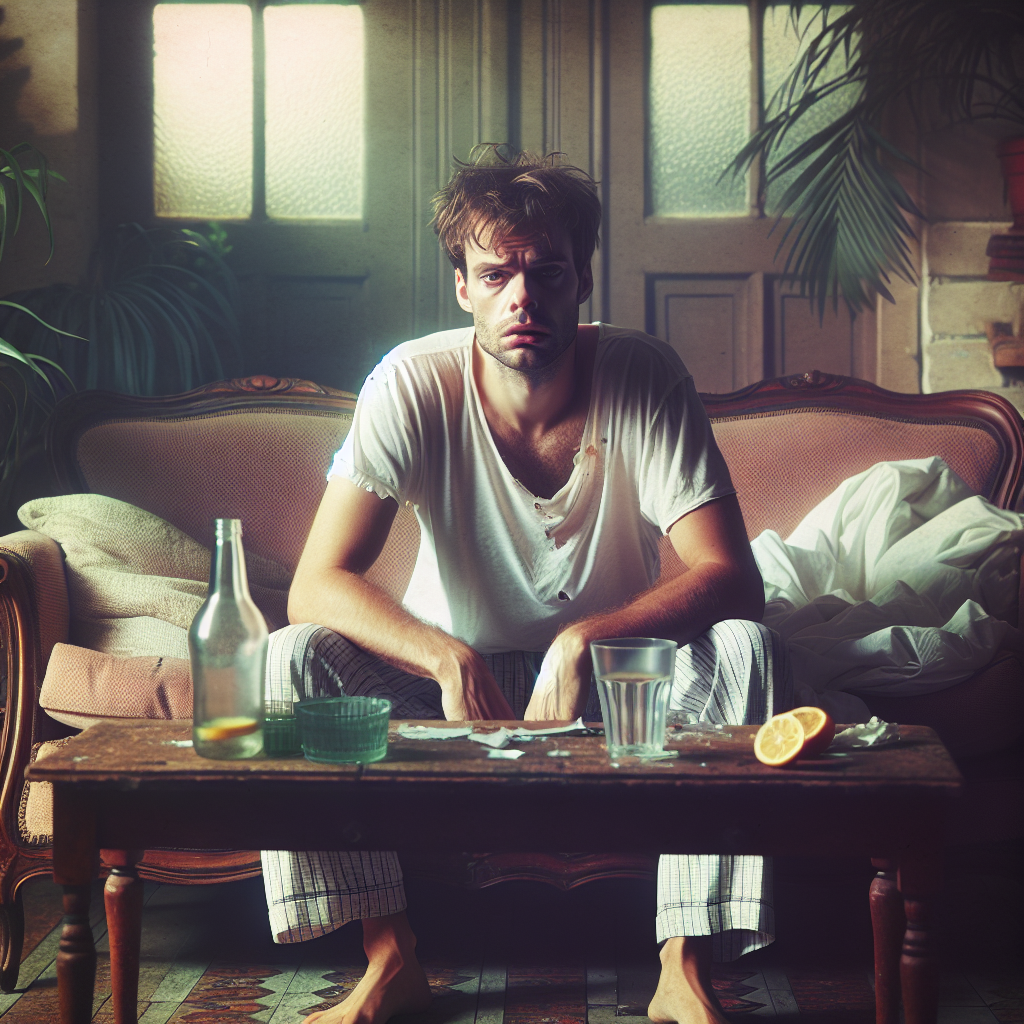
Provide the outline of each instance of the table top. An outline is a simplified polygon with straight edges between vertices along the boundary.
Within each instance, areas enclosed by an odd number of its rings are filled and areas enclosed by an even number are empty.
[[[539,783],[555,779],[562,785],[623,782],[661,785],[734,783],[738,782],[790,787],[900,785],[955,791],[962,781],[954,762],[933,731],[921,726],[900,726],[900,742],[794,762],[782,768],[767,767],[755,759],[752,743],[758,726],[730,726],[698,732],[670,728],[666,749],[680,752],[676,759],[645,761],[630,757],[611,764],[600,735],[560,734],[511,741],[510,748],[525,752],[517,760],[489,758],[489,747],[466,738],[422,740],[399,735],[399,721],[390,723],[388,756],[382,761],[366,764],[317,764],[300,757],[222,761],[199,757],[188,745],[191,723],[176,721],[98,723],[41,761],[33,763],[26,772],[29,780],[131,788],[182,781],[279,780],[378,783],[421,779]],[[474,724],[475,731],[492,731],[501,727],[543,729],[560,723],[488,722]],[[449,729],[464,727],[466,723],[429,721],[406,723]]]
[[[768,768],[753,755],[754,725],[670,736],[666,747],[680,751],[676,760],[610,762],[601,736],[559,735],[511,743],[525,752],[518,760],[491,760],[486,746],[466,739],[420,740],[400,736],[393,721],[387,758],[372,764],[322,765],[298,758],[219,761],[199,757],[185,744],[191,735],[189,722],[99,723],[27,770],[29,780],[55,783],[55,824],[67,813],[95,815],[99,847],[196,846],[200,848],[383,849],[529,849],[676,852],[879,852],[899,846],[932,844],[940,832],[945,809],[963,783],[955,764],[932,730],[901,726],[899,743]],[[478,728],[523,727],[524,722],[479,723]],[[445,722],[412,723],[446,728]]]

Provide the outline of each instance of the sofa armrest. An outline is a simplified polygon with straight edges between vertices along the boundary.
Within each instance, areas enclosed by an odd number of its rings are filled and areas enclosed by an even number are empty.
[[[2,751],[5,786],[14,747],[31,746],[34,719],[37,711],[37,698],[47,663],[55,644],[68,640],[69,614],[68,590],[62,550],[54,540],[34,531],[24,530],[0,538],[0,669],[3,673],[2,704],[5,710]]]

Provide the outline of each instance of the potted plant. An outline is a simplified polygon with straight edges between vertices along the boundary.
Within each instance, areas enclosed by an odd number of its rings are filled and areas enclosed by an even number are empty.
[[[876,293],[893,300],[886,285],[894,274],[914,283],[909,242],[915,236],[909,218],[923,216],[895,173],[897,165],[915,163],[898,145],[890,126],[908,111],[920,130],[936,129],[967,121],[988,123],[1007,137],[1024,135],[1024,6],[1017,0],[856,0],[831,12],[826,6],[808,20],[803,2],[790,4],[794,25],[805,22],[803,50],[785,82],[770,99],[763,123],[730,166],[735,173],[743,173],[757,160],[763,160],[765,188],[791,177],[774,206],[778,219],[792,218],[780,240],[780,251],[788,245],[784,272],[822,314],[828,301],[836,306],[840,295],[855,313],[873,301]],[[848,100],[828,123],[790,149],[789,144],[816,108],[842,90]]]
[[[71,381],[58,363],[42,354],[27,351],[15,344],[7,334],[0,330],[0,479],[0,511],[6,511],[27,445],[37,436],[45,417],[63,391],[71,389]],[[53,251],[53,231],[47,203],[47,192],[51,180],[63,180],[60,175],[48,168],[45,156],[29,144],[21,143],[8,150],[0,149],[0,258],[9,238],[19,230],[24,206],[29,202],[35,205],[42,217],[49,239],[48,261]],[[38,331],[52,336],[66,333],[42,321],[37,314],[10,299],[0,300],[0,312],[12,312],[34,323]]]
[[[0,311],[0,328],[18,340],[20,349],[59,361],[77,386],[144,395],[177,393],[241,371],[238,282],[222,257],[230,250],[222,230],[212,224],[207,235],[193,229],[122,224],[102,236],[92,255],[84,283],[77,285],[60,283],[12,295],[19,308]],[[60,328],[65,337],[58,337],[40,327],[40,320]],[[81,337],[82,341],[65,341],[66,336]]]

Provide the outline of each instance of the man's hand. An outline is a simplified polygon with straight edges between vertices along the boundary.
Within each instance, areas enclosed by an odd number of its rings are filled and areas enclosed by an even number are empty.
[[[529,704],[524,715],[525,720],[573,722],[584,713],[588,697],[592,668],[589,646],[584,637],[570,627],[557,635],[544,657]]]
[[[498,720],[511,720],[516,717],[494,677],[479,654],[467,646],[456,641],[457,646],[443,672],[438,672],[438,681],[442,691],[442,706],[448,721]]]

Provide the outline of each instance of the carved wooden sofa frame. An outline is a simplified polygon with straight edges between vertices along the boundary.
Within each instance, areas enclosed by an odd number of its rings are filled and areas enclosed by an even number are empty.
[[[294,567],[323,488],[326,467],[350,420],[355,396],[304,381],[255,377],[213,384],[182,395],[148,399],[88,391],[74,395],[59,405],[50,432],[51,457],[60,493],[97,491],[147,508],[209,545],[211,515],[241,515],[247,521],[247,544]],[[1011,405],[992,393],[960,391],[929,395],[896,394],[862,381],[815,372],[808,375],[767,380],[731,394],[702,396],[737,485],[751,537],[771,526],[785,537],[808,510],[845,478],[883,460],[941,455],[976,489],[1002,508],[1021,507],[1024,424]],[[25,531],[0,539],[0,669],[3,673],[3,716],[0,748],[0,987],[8,992],[15,988],[24,937],[20,888],[27,879],[52,870],[50,843],[27,838],[19,826],[25,770],[36,744],[70,732],[40,711],[37,698],[52,646],[67,638],[68,613],[51,596],[54,580],[63,580],[62,552],[50,539]],[[541,880],[566,888],[600,877],[653,877],[654,863],[647,857],[476,854],[457,862],[447,857],[408,866],[449,881],[482,887],[507,878]],[[144,879],[180,884],[232,881],[260,874],[259,857],[251,852],[147,851],[138,868]],[[975,793],[962,803],[975,839],[986,837],[986,801],[1020,800],[1020,748],[1011,731],[1003,749],[960,759]],[[418,534],[413,516],[403,509],[371,575],[397,595],[404,591]],[[272,501],[253,511],[241,492],[281,487],[277,471],[286,463],[294,473],[288,484],[289,535],[261,541],[261,534],[283,510]],[[943,727],[943,712],[930,709],[924,697],[875,708],[893,719]],[[983,676],[1005,689],[1020,685],[1021,664],[1004,658],[963,687]],[[125,469],[165,452],[169,435],[181,449],[176,463],[148,476]],[[267,451],[259,441],[262,431],[279,439],[301,421],[288,451]],[[209,461],[219,439],[236,445],[212,474]],[[664,571],[673,571],[671,548],[663,549]],[[977,784],[971,782],[970,767],[980,763]],[[874,887],[877,896],[887,885],[884,875]]]

